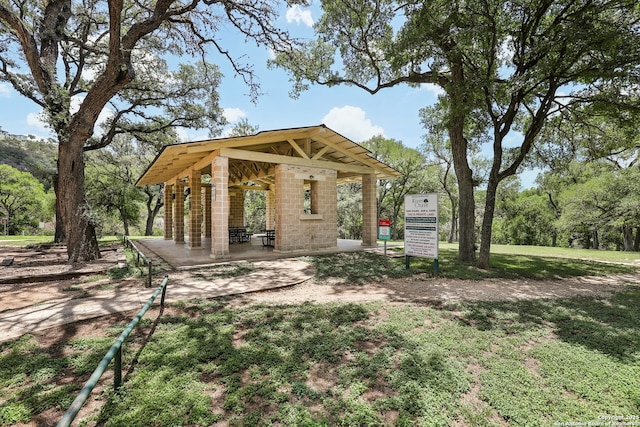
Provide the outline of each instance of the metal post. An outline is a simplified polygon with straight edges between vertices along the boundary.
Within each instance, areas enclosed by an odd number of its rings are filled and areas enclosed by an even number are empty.
[[[410,256],[406,255],[405,256],[405,267],[407,270],[410,269]]]
[[[439,261],[437,257],[435,260],[434,258],[434,275],[437,276],[438,276],[439,270]]]
[[[120,346],[117,350],[114,356],[114,390],[117,391],[120,387],[122,383],[122,347]]]
[[[166,290],[168,283],[167,284],[163,289],[161,297],[161,304],[160,302],[161,308],[164,308],[166,292]],[[168,281],[168,275],[165,275],[165,280]]]
[[[146,287],[151,287],[152,285],[152,264],[150,260],[146,260],[148,261],[148,286]]]
[[[386,268],[387,266],[387,242],[388,241],[384,240],[384,264]]]

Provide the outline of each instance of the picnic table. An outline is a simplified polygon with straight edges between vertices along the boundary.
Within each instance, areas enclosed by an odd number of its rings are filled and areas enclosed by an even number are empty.
[[[229,243],[246,243],[251,241],[252,234],[247,232],[247,229],[244,227],[229,227]]]
[[[254,235],[257,238],[255,239],[260,238],[262,241],[262,245],[266,247],[275,247],[275,230],[262,230],[262,233]]]

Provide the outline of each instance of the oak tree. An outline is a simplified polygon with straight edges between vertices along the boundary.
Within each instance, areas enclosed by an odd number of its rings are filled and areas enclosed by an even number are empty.
[[[99,257],[96,235],[85,193],[84,165],[86,149],[108,146],[118,126],[135,128],[146,119],[145,105],[158,105],[170,114],[158,121],[150,120],[153,126],[161,127],[176,124],[174,120],[185,112],[198,114],[217,110],[215,89],[216,72],[203,61],[209,49],[215,51],[231,62],[236,73],[246,81],[253,95],[258,95],[259,88],[251,66],[240,62],[227,49],[218,34],[220,27],[227,26],[236,29],[239,35],[249,41],[267,45],[276,53],[291,43],[288,34],[275,26],[278,0],[248,0],[239,2],[226,0],[169,0],[128,2],[121,0],[97,1],[50,0],[45,2],[8,0],[0,2],[0,80],[10,83],[15,90],[43,108],[48,124],[58,139],[58,169],[57,186],[58,211],[64,226],[69,260],[73,262]],[[196,57],[210,79],[203,82],[194,81],[187,72],[181,75],[185,82],[163,79],[156,87],[170,86],[179,99],[168,97],[164,91],[146,91],[145,80],[166,55]],[[93,133],[100,114],[108,107],[115,107],[111,121],[114,131],[99,137]]]
[[[318,37],[303,48],[278,57],[275,63],[291,71],[295,90],[303,90],[310,82],[324,85],[349,84],[373,93],[401,84],[435,84],[444,90],[438,102],[447,112],[444,123],[449,135],[459,194],[459,258],[464,261],[475,261],[474,204],[474,179],[468,156],[470,134],[467,128],[469,122],[485,123],[487,132],[487,144],[492,153],[491,166],[487,181],[478,267],[488,268],[496,193],[499,183],[517,173],[533,146],[547,119],[565,106],[569,97],[578,98],[583,102],[596,98],[604,91],[617,90],[619,94],[632,90],[631,82],[637,79],[640,61],[639,23],[640,9],[634,0],[493,0],[470,2],[438,0],[426,2],[419,0],[400,2],[389,0],[326,0],[322,2],[324,14],[315,27]]]

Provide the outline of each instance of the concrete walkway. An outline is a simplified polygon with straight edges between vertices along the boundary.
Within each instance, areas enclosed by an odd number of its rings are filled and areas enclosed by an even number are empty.
[[[126,289],[111,291],[103,291],[96,295],[87,298],[58,300],[17,310],[8,310],[0,313],[0,342],[17,338],[25,334],[88,319],[120,312],[132,311],[143,307],[161,282],[159,277],[152,288]],[[166,302],[172,302],[195,298],[210,298],[266,290],[295,285],[311,278],[315,271],[311,264],[297,259],[283,259],[279,260],[261,261],[252,262],[253,271],[240,277],[206,280],[206,271],[185,271],[170,273],[166,296]],[[159,297],[154,304],[159,304]]]

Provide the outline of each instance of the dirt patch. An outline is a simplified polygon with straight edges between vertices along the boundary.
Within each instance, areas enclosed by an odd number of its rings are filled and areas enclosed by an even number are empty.
[[[489,301],[552,298],[565,298],[575,296],[606,296],[620,290],[623,286],[640,283],[640,273],[605,277],[585,277],[544,281],[489,279],[477,281],[439,278],[433,278],[426,274],[418,274],[408,278],[373,281],[362,285],[346,285],[338,280],[320,282],[314,279],[286,288],[250,293],[233,299],[230,303],[241,305],[257,303],[276,304],[297,304],[307,302],[354,302],[440,303],[467,300],[485,300]],[[102,259],[93,262],[67,264],[65,250],[61,247],[24,249],[9,247],[0,247],[0,258],[13,257],[14,261],[11,266],[0,267],[0,314],[49,302],[96,297],[110,292],[142,289],[145,285],[145,278],[112,279],[105,275],[106,270],[125,266],[125,256],[119,244],[102,250]],[[197,281],[206,282],[206,274],[192,268],[189,272],[169,272],[172,285],[197,286]]]
[[[478,301],[483,300],[487,301],[556,298],[564,298],[576,296],[606,296],[618,291],[626,285],[640,283],[640,274],[630,274],[605,277],[583,277],[559,280],[541,281],[496,279],[476,280],[466,280],[435,278],[423,274],[404,279],[391,279],[359,285],[333,284],[329,282],[319,282],[311,280],[291,288],[249,294],[244,297],[244,302],[267,303],[287,303],[296,304],[306,302],[359,302],[382,301],[424,303],[447,302],[469,300]]]
[[[67,260],[66,250],[62,247],[38,248],[29,249],[8,247],[0,247],[0,258],[14,257],[14,261],[10,266],[0,267],[0,313],[10,310],[15,310],[48,302],[89,297],[98,293],[119,288],[139,287],[142,281],[138,279],[113,280],[104,274],[108,271],[125,265],[126,260],[122,250],[118,245],[101,249],[101,259],[91,262],[70,264]]]

